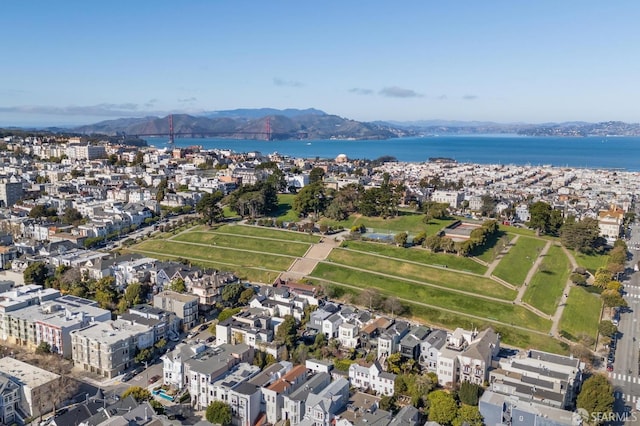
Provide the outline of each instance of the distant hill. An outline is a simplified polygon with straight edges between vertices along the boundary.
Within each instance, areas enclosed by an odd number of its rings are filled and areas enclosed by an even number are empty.
[[[502,134],[515,134],[531,136],[567,136],[571,137],[580,136],[640,136],[640,123],[626,123],[618,121],[612,121],[596,123],[591,123],[579,121],[571,122],[534,124],[522,123],[505,123],[470,121],[424,120],[403,122],[397,121],[375,122],[380,125],[386,124],[420,134],[427,135]]]
[[[213,117],[173,114],[173,124],[175,135],[185,137],[223,137],[239,139],[267,139],[267,129],[270,129],[270,139],[388,139],[412,134],[411,132],[386,124],[365,123],[330,115],[316,109],[298,110],[284,110],[264,109],[256,110],[243,109],[237,110],[215,112]],[[91,134],[165,135],[169,133],[169,117],[145,117],[111,120],[78,127],[70,130],[78,133]]]

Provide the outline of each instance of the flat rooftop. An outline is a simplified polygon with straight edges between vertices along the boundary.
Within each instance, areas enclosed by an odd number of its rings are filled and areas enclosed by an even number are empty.
[[[22,384],[27,386],[32,389],[60,378],[60,375],[48,371],[10,357],[5,357],[0,360],[0,371],[12,377]]]

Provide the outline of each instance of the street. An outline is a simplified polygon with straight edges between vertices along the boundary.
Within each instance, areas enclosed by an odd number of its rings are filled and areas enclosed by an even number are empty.
[[[636,409],[636,404],[640,399],[640,378],[639,363],[640,347],[638,323],[640,316],[640,273],[634,271],[634,267],[640,259],[640,251],[632,248],[640,243],[640,225],[633,224],[631,228],[630,240],[627,242],[631,255],[627,265],[626,280],[623,279],[624,291],[624,297],[628,304],[628,308],[621,311],[618,328],[619,332],[618,342],[615,355],[614,371],[607,373],[614,386],[615,404],[615,411],[620,413]]]

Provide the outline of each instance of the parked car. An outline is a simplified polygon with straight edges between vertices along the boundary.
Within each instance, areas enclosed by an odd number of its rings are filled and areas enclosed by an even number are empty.
[[[611,372],[612,370],[613,372],[614,367],[613,369],[613,364],[607,364],[607,368],[606,366],[607,371]]]
[[[199,331],[203,331],[207,329],[208,328],[208,324],[202,324],[198,329]]]
[[[122,380],[124,382],[126,382],[132,379],[135,375],[133,372],[128,372],[123,375]]]
[[[216,336],[211,336],[205,340],[207,341],[205,342],[209,343],[214,342],[216,338],[214,337]]]
[[[155,375],[150,378],[149,379],[149,383],[154,383],[158,381],[161,377],[160,375]]]

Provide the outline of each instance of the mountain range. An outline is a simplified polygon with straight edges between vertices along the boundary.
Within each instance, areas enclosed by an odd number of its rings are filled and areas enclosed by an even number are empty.
[[[314,109],[299,110],[295,109],[280,110],[266,108],[262,109],[242,109],[208,112],[198,116],[183,114],[172,114],[174,134],[179,137],[221,137],[241,139],[333,139],[387,139],[414,134],[389,124],[360,122],[333,115]],[[148,136],[169,134],[169,117],[126,118],[104,121],[94,124],[77,127],[71,131],[83,134],[98,134],[111,135],[120,134]]]
[[[409,136],[435,135],[494,134],[514,134],[534,136],[640,136],[640,124],[615,121],[592,123],[579,121],[556,123],[501,123],[486,121],[427,120],[413,121],[387,121],[361,122],[329,114],[317,109],[285,109],[261,108],[259,109],[240,109],[205,112],[197,115],[173,114],[173,122],[174,132],[177,137],[219,137],[241,139],[353,139],[357,140],[386,139]],[[169,135],[169,117],[149,117],[116,119],[78,127],[69,130],[82,134],[125,135]]]

